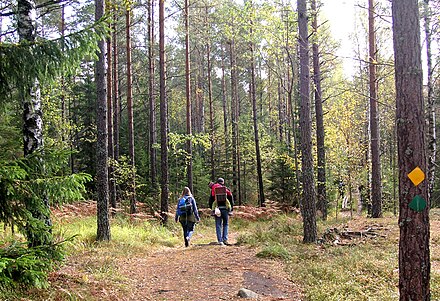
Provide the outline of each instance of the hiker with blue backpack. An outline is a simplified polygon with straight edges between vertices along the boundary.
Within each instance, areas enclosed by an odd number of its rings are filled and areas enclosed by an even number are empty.
[[[178,202],[175,217],[176,222],[180,221],[183,231],[184,237],[185,247],[188,247],[192,236],[194,231],[195,223],[200,221],[200,218],[195,200],[191,193],[190,189],[188,187],[184,187],[181,197]]]

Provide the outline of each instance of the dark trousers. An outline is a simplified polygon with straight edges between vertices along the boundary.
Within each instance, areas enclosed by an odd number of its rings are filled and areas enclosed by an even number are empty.
[[[194,229],[195,223],[190,221],[182,221],[179,223],[181,223],[183,231],[185,247],[188,247],[189,245],[189,241],[194,231]]]

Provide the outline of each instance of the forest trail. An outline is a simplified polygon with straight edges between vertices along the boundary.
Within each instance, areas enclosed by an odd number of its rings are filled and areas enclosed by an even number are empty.
[[[126,268],[119,272],[130,279],[132,289],[129,295],[120,300],[152,300],[157,301],[161,300],[174,301],[188,300],[192,301],[215,300],[240,300],[237,294],[240,288],[247,288],[261,295],[258,300],[302,300],[301,291],[288,278],[281,263],[273,260],[257,258],[255,250],[247,247],[238,245],[220,246],[213,243],[207,244],[197,244],[196,238],[194,244],[188,248],[181,247],[164,249],[144,258],[134,258],[128,259],[119,266]]]
[[[97,264],[92,258],[97,255],[88,253],[68,258],[68,263],[52,274],[51,279],[52,286],[57,292],[55,297],[49,300],[66,300],[66,295],[70,297],[73,291],[76,297],[70,300],[131,301],[138,300],[169,301],[242,300],[238,295],[239,288],[245,288],[260,294],[259,300],[269,301],[276,300],[287,300],[292,301],[303,300],[301,289],[289,280],[281,261],[258,258],[255,249],[234,244],[235,238],[233,233],[230,237],[232,245],[221,246],[214,243],[200,244],[194,238],[194,244],[187,248],[181,246],[161,249],[149,254],[114,258],[110,255],[106,258],[112,262]],[[115,267],[114,276],[107,278],[97,278],[84,274],[84,270],[93,269],[106,269],[106,265]]]

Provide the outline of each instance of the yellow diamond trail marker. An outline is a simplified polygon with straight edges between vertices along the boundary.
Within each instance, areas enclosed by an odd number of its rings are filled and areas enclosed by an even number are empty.
[[[415,168],[415,169],[408,174],[409,179],[410,179],[415,186],[419,185],[425,178],[425,175],[423,171],[418,167]]]

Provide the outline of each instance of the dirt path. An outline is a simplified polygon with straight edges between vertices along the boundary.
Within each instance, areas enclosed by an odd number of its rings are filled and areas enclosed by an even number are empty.
[[[291,282],[287,278],[282,265],[276,261],[257,258],[255,250],[242,246],[221,246],[213,244],[194,245],[188,248],[170,248],[154,254],[147,258],[134,258],[124,262],[122,266],[132,268],[119,271],[131,280],[132,291],[130,296],[125,296],[123,300],[152,300],[156,301],[163,300],[172,301],[189,300],[193,301],[212,300],[241,300],[237,295],[240,288],[247,288],[263,296],[260,300],[302,300],[299,289]]]

